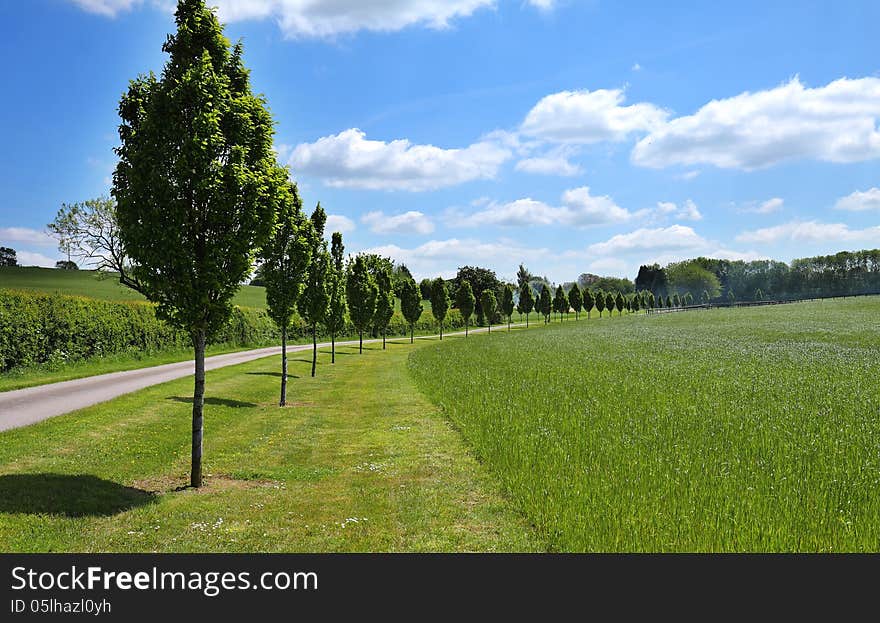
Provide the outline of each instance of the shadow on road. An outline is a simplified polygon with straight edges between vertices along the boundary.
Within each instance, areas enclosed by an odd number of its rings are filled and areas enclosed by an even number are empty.
[[[240,401],[231,399],[212,397],[205,397],[204,402],[207,405],[223,406],[236,408],[257,407],[255,403]],[[191,404],[193,403],[193,397],[169,396],[167,400]]]
[[[109,516],[156,501],[156,494],[139,489],[128,487],[90,475],[40,474],[10,474],[0,476],[0,512],[15,513],[60,515],[68,517]]]

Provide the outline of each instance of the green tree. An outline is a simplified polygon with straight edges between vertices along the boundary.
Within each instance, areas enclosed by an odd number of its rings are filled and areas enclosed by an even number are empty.
[[[301,317],[311,329],[313,341],[313,354],[311,376],[315,378],[316,372],[317,350],[317,325],[325,323],[329,312],[330,294],[330,285],[332,278],[332,263],[326,242],[323,238],[323,232],[326,221],[326,215],[319,203],[311,216],[311,260],[306,271],[304,288],[298,302],[298,309]]]
[[[266,290],[267,313],[279,328],[281,334],[282,354],[281,389],[279,406],[286,406],[287,383],[288,375],[287,342],[288,332],[303,285],[305,272],[311,259],[311,245],[312,233],[310,225],[303,215],[297,188],[294,184],[290,184],[284,200],[279,204],[275,228],[270,238],[260,251],[259,256],[262,262],[260,269],[261,277]]]
[[[543,284],[539,300],[540,304],[540,311],[544,317],[545,324],[549,323],[552,310],[552,302],[549,288]]]
[[[494,293],[491,289],[487,289],[482,293],[481,300],[481,305],[487,320],[489,333],[491,333],[491,319],[494,315],[497,303]]]
[[[533,276],[523,264],[520,264],[517,273],[517,285],[520,291],[524,286],[529,284],[533,277]]]
[[[404,317],[410,326],[411,332],[411,343],[414,343],[414,326],[418,321],[423,310],[421,299],[420,290],[413,279],[404,282],[401,292],[401,309]]]
[[[673,301],[670,295],[667,295],[665,299],[665,307],[668,308],[672,308],[673,306]]]
[[[368,330],[372,321],[376,306],[376,301],[378,294],[378,288],[374,279],[370,273],[363,255],[359,254],[349,266],[346,282],[346,297],[351,321],[359,336],[359,353],[362,354],[363,336],[364,331]]]
[[[576,315],[576,322],[579,318],[579,313],[581,312],[584,303],[583,296],[576,282],[574,283],[571,288],[568,294],[569,302]]]
[[[708,291],[704,290],[702,295],[701,297],[702,301],[704,304],[708,304],[711,299],[710,295],[709,295]]]
[[[344,259],[344,246],[341,232],[333,232],[331,242],[331,272],[329,286],[330,299],[328,312],[325,321],[325,325],[331,337],[331,364],[335,364],[335,337],[345,329],[346,299],[346,285]]]
[[[511,319],[514,310],[513,289],[511,284],[506,284],[504,290],[502,298],[501,309],[503,315],[507,316],[508,322],[508,331],[510,331]]]
[[[681,299],[678,293],[673,294],[673,303],[674,307],[681,307]]]
[[[609,312],[610,317],[613,317],[613,312],[615,308],[616,304],[616,300],[614,294],[610,291],[606,293],[605,307]]]
[[[631,302],[632,311],[637,313],[641,309],[642,305],[642,296],[634,296]]]
[[[6,266],[13,267],[18,266],[17,259],[17,255],[16,251],[12,248],[6,247],[0,247],[0,266]]]
[[[387,327],[394,313],[395,299],[391,272],[386,268],[379,271],[376,278],[378,289],[376,308],[374,314],[374,328],[382,333],[383,347],[384,351],[386,348],[386,339]]]
[[[446,283],[441,276],[432,281],[431,288],[431,294],[432,312],[439,325],[439,333],[440,339],[442,342],[443,330],[443,326],[448,310],[450,302]]]
[[[419,285],[420,294],[422,299],[428,301],[431,297],[431,287],[432,281],[427,278],[422,279]]]
[[[520,287],[519,298],[517,309],[520,314],[525,314],[527,321],[527,329],[529,325],[529,316],[534,308],[534,300],[531,288],[528,282],[527,282]]]
[[[560,323],[563,319],[563,314],[567,313],[569,306],[569,302],[561,285],[559,285],[555,292],[553,303],[553,310],[559,314]]]
[[[474,312],[476,300],[469,281],[462,281],[456,292],[456,306],[459,310],[465,322],[466,332],[466,337],[468,336],[469,324],[470,319]]]
[[[685,294],[684,299],[683,301],[684,305],[689,306],[693,304],[694,300],[693,295],[689,292]]]
[[[653,292],[650,292],[648,296],[647,301],[648,309],[653,310],[655,307],[656,302],[655,297]]]
[[[625,301],[623,296],[621,292],[617,292],[615,299],[614,298],[615,305],[618,311],[619,316],[621,316],[622,312],[625,307]]]
[[[595,298],[595,306],[601,317],[606,305],[606,299],[605,295],[601,290],[597,290],[594,294]]]
[[[736,298],[734,291],[731,288],[728,292],[727,297],[729,301],[731,304],[735,302]]]
[[[764,297],[763,291],[759,288],[758,288],[755,293],[755,300],[757,301],[761,301],[765,298]]]
[[[136,277],[148,299],[156,303],[159,316],[188,333],[194,346],[195,372],[192,419],[192,486],[201,487],[206,341],[230,318],[233,296],[250,272],[256,249],[262,247],[272,232],[277,208],[287,190],[287,172],[278,166],[272,144],[273,122],[264,99],[252,94],[240,44],[231,47],[216,16],[201,0],[180,0],[175,15],[177,32],[167,38],[162,50],[170,55],[160,79],[151,73],[132,80],[120,103],[119,145],[115,150],[119,158],[113,177],[113,194],[117,203],[117,219],[123,247],[130,254]]]
[[[588,315],[588,319],[590,319],[592,310],[595,306],[595,300],[593,294],[590,289],[584,288],[582,292],[583,298],[583,307]]]
[[[472,290],[476,298],[477,302],[475,309],[477,324],[481,325],[486,321],[491,323],[494,318],[487,318],[481,306],[482,294],[485,290],[492,290],[496,297],[496,301],[501,295],[503,284],[497,277],[495,272],[489,269],[473,266],[464,266],[459,269],[452,283],[453,287],[456,291],[462,282],[467,281],[471,284]]]

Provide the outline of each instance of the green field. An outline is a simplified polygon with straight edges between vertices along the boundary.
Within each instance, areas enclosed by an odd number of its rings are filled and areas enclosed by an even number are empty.
[[[71,271],[32,267],[0,267],[0,288],[37,291],[87,297],[113,301],[144,301],[144,297],[135,291],[120,285],[113,275],[101,276],[95,271],[85,270]],[[235,305],[246,307],[265,308],[265,289],[258,286],[242,286],[233,301]]]
[[[880,540],[880,300],[873,298],[755,308],[625,317],[559,325],[540,331],[493,334],[490,339],[449,342],[413,353],[409,365],[421,388],[451,419],[551,549],[561,551],[878,551]]]
[[[372,344],[360,357],[354,348],[341,348],[335,367],[325,363],[330,354],[323,353],[317,379],[308,377],[309,360],[300,353],[292,355],[289,408],[277,407],[279,356],[208,372],[205,429],[206,487],[188,490],[192,379],[173,381],[29,427],[0,433],[0,551],[179,552],[208,551],[533,551],[542,547],[529,526],[500,494],[498,483],[473,457],[465,443],[434,406],[417,392],[407,372],[406,357],[432,342],[389,344],[387,352]]]

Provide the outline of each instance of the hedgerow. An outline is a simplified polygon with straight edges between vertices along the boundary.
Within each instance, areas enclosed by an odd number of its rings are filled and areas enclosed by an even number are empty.
[[[0,373],[14,368],[79,360],[127,351],[151,352],[180,349],[191,346],[188,336],[156,317],[153,305],[145,302],[114,302],[83,297],[0,289]],[[238,347],[254,347],[277,344],[280,338],[277,328],[263,309],[236,307],[229,322],[215,337],[212,343]],[[290,330],[290,341],[305,341],[311,338],[310,328],[296,315]],[[395,311],[387,330],[387,335],[408,335],[409,327],[400,311]],[[424,311],[415,328],[417,332],[436,331],[435,320],[429,311]],[[457,310],[451,310],[443,326],[449,328],[463,327],[463,321]],[[357,335],[347,318],[341,338]],[[319,337],[328,337],[320,330]]]

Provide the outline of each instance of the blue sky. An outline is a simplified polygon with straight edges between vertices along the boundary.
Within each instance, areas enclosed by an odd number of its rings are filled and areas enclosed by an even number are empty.
[[[453,274],[460,264],[483,265],[511,278],[520,262],[560,283],[586,272],[634,277],[640,263],[707,255],[737,259],[793,257],[880,246],[880,45],[880,2],[737,2],[718,7],[701,2],[621,2],[581,0],[215,0],[231,40],[242,39],[254,89],[266,95],[276,120],[278,155],[290,166],[309,209],[319,200],[345,235],[347,251],[374,250],[406,263],[418,277]],[[174,23],[166,0],[31,0],[0,3],[1,47],[7,60],[6,97],[0,99],[0,122],[6,145],[0,164],[4,201],[0,213],[0,244],[17,249],[22,264],[50,264],[61,255],[42,231],[60,205],[108,193],[116,140],[116,105],[130,78],[163,65],[161,45]]]

